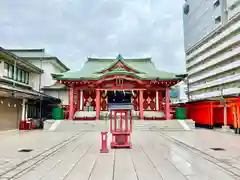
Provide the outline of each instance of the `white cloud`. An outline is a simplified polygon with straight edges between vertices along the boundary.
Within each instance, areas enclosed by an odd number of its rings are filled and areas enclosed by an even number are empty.
[[[8,48],[45,48],[49,53],[57,56],[73,69],[76,69],[82,65],[88,56],[96,55],[102,57],[115,56],[118,52],[125,56],[151,56],[158,67],[169,71],[180,72],[185,70],[185,66],[183,49],[182,16],[182,5],[184,1],[168,0],[169,1],[157,0],[89,0],[85,1],[75,0],[23,0],[19,1],[13,0],[2,0],[0,4],[0,21],[0,27],[1,46]],[[77,61],[80,66],[75,66]]]

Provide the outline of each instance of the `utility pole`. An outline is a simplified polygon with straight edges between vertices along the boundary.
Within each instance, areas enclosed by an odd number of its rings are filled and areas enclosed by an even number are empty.
[[[40,96],[39,111],[39,117],[41,121],[42,119],[42,101],[41,86],[41,81],[42,77],[40,76],[42,76],[42,72],[40,72],[39,81],[39,92]],[[40,58],[40,68],[42,71],[42,58]]]
[[[14,72],[13,77],[13,85],[14,89],[16,85],[15,81],[17,80],[17,69],[16,64],[17,62],[15,57],[14,59],[14,70],[13,74]],[[15,89],[12,94],[13,97],[15,94]]]

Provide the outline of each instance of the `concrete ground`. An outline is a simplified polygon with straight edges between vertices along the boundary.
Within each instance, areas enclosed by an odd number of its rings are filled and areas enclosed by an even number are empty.
[[[239,144],[240,137],[236,135],[206,130],[197,130],[191,129],[187,131],[184,128],[178,121],[135,121],[132,137],[133,149],[110,149],[109,153],[103,154],[99,152],[100,148],[100,131],[106,130],[108,125],[104,121],[98,122],[83,122],[61,121],[63,122],[52,123],[43,131],[20,132],[16,131],[6,133],[0,133],[0,180],[7,179],[30,180],[135,180],[199,180],[221,180],[240,179],[240,142]],[[29,152],[17,152],[22,149],[33,149]],[[223,148],[216,151],[210,148]]]

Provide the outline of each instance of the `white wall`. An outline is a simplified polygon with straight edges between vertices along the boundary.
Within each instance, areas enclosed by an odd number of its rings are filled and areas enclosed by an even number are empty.
[[[181,100],[187,100],[188,98],[186,94],[187,89],[187,85],[184,83],[183,83],[179,85],[180,91],[180,95],[179,93],[180,99]]]
[[[39,84],[40,78],[40,74],[32,73],[30,73],[29,76],[29,85],[34,89],[32,90],[39,91]]]
[[[43,88],[45,86],[50,86],[52,85],[57,81],[53,80],[53,79],[51,75],[53,73],[61,73],[61,70],[54,65],[51,60],[43,60],[42,62],[39,60],[31,60],[33,61],[28,61],[30,62],[36,66],[44,70],[44,72],[41,76],[41,88]]]
[[[50,86],[54,84],[55,84],[56,80],[53,80],[52,76],[50,75],[53,73],[61,73],[63,72],[63,68],[54,60],[41,60],[43,61],[37,60],[29,60],[29,62],[38,67],[44,71],[41,75],[41,84],[40,88],[42,88],[45,86]],[[58,98],[62,101],[62,105],[67,105],[69,104],[69,100],[68,91],[66,90],[57,89],[55,90],[50,90],[52,91],[44,90],[44,93],[48,95],[53,97]],[[40,89],[38,88],[39,84],[39,77],[33,74],[33,85],[36,89]]]
[[[0,77],[2,77],[4,73],[4,61],[0,59]]]
[[[69,95],[68,90],[59,90],[55,91],[51,90],[52,91],[45,90],[45,94],[46,94],[53,97],[61,99],[62,103],[60,104],[64,105],[68,105],[69,103]]]
[[[240,7],[239,0],[227,0],[228,14],[228,19],[230,19],[236,15],[236,14],[240,12]],[[231,9],[231,6],[234,4],[238,6],[233,9]]]
[[[175,87],[178,92],[178,97],[176,98],[171,98],[171,102],[173,103],[177,103],[186,102],[188,101],[188,98],[186,94],[187,89],[187,85],[188,84],[184,83],[184,81],[182,81],[180,82],[173,87],[173,90]]]
[[[60,91],[59,94],[59,99],[63,100],[62,101],[62,104],[65,105],[69,105],[69,94],[68,90],[64,90],[66,91]]]
[[[189,7],[189,13],[187,14],[183,14],[183,18],[184,36],[185,51],[187,51],[199,41],[208,35],[214,30],[221,26],[221,23],[215,23],[215,18],[219,16],[221,16],[222,12],[221,5],[215,8],[214,9],[214,4],[217,0],[190,0],[185,2],[185,6],[188,5]]]

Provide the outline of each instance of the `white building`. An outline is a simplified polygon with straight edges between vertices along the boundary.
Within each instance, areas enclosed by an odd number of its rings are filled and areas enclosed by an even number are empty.
[[[187,94],[187,84],[183,81],[180,82],[172,87],[170,92],[170,96],[171,104],[175,104],[184,103],[188,102],[188,98],[186,92]]]
[[[240,0],[208,0],[196,1],[186,0],[183,10],[184,38],[185,44],[186,64],[188,77],[189,91],[189,97],[191,101],[216,97],[221,96],[238,96],[240,93]]]
[[[63,105],[67,105],[69,104],[68,99],[68,91],[65,86],[61,84],[57,84],[55,80],[52,78],[52,74],[57,74],[65,72],[69,70],[69,68],[60,61],[57,57],[47,54],[44,49],[8,49],[8,52],[9,51],[20,57],[30,63],[44,70],[44,71],[41,76],[41,81],[40,85],[38,81],[34,81],[33,87],[34,86],[40,86],[40,90],[46,94],[50,96],[57,97],[55,98],[61,99]]]
[[[58,85],[52,78],[52,74],[65,72],[69,70],[57,57],[47,55],[43,49],[21,50],[7,50],[0,47],[0,118],[0,130],[18,129],[20,121],[28,118],[41,117],[47,117],[52,104],[53,105],[59,104],[60,102],[68,104],[68,90],[61,85]]]
[[[0,130],[5,130],[14,129],[18,128],[20,121],[28,118],[29,117],[34,117],[39,116],[40,112],[39,105],[41,99],[42,104],[47,103],[58,103],[61,101],[38,91],[40,86],[31,86],[35,83],[39,83],[41,75],[45,72],[38,67],[22,59],[10,52],[0,47],[0,116]]]

